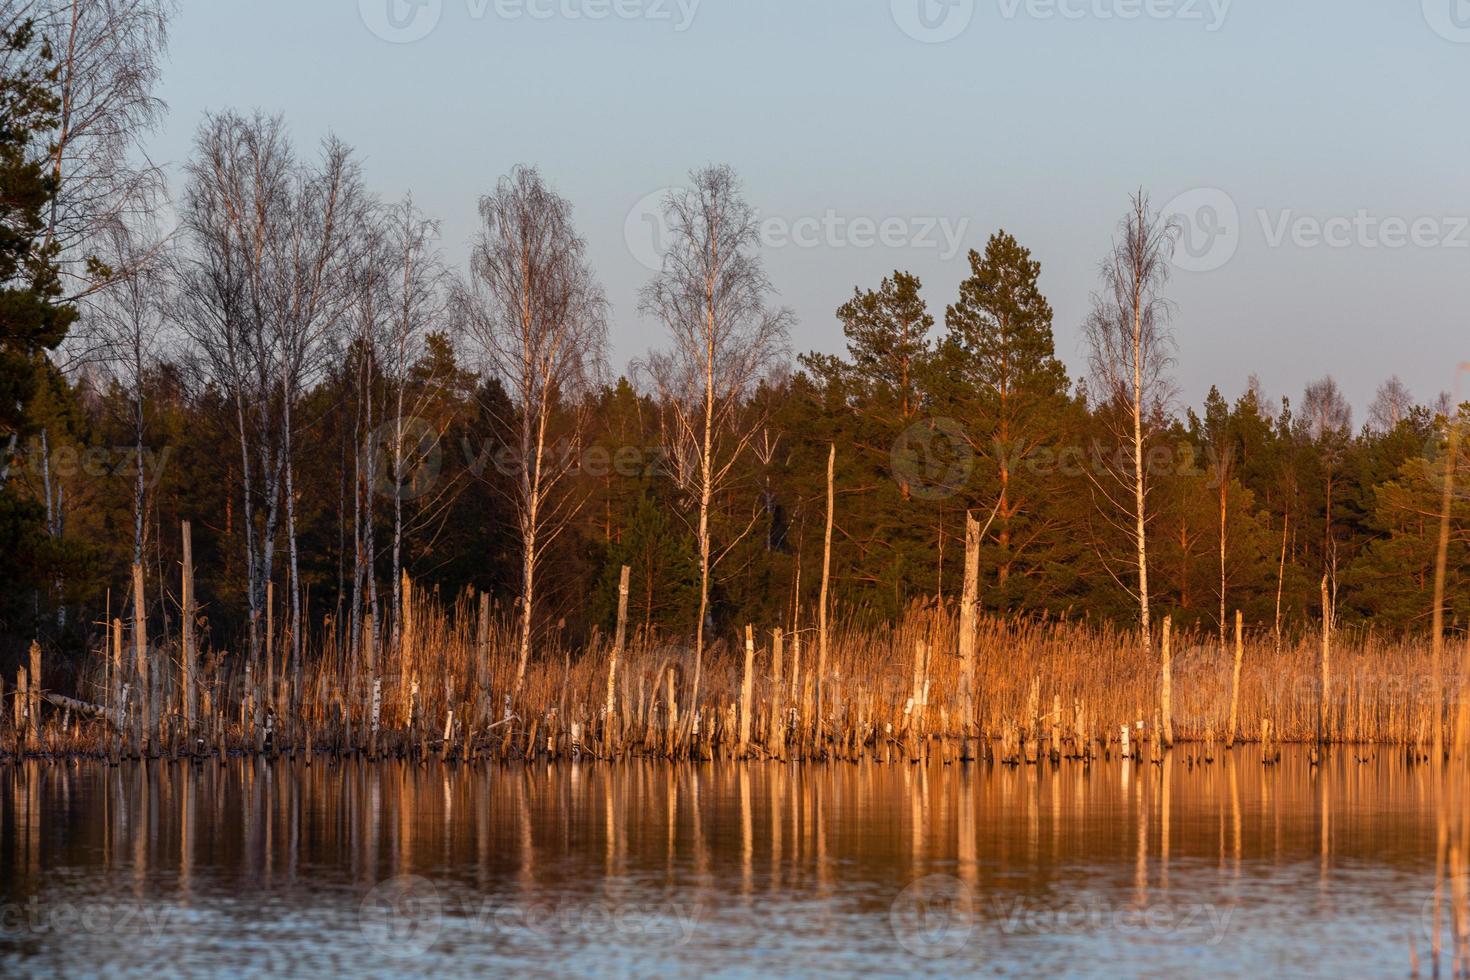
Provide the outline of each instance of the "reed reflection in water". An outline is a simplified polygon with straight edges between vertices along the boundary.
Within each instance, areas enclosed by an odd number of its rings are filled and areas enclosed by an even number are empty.
[[[1248,752],[1225,753],[1214,765],[1194,765],[1178,750],[1161,766],[1123,762],[1047,767],[615,763],[491,766],[246,761],[123,765],[27,763],[0,768],[0,972],[364,972],[378,974],[535,970],[575,973],[1026,973],[1401,975],[1428,946],[1426,903],[1433,889],[1436,825],[1432,769],[1339,749],[1318,769],[1289,747],[1280,765],[1264,767]]]

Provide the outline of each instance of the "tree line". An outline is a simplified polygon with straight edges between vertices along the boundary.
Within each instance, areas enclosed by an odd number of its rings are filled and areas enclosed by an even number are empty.
[[[984,522],[979,603],[993,615],[1086,619],[1135,627],[1145,648],[1160,616],[1222,634],[1235,609],[1276,637],[1322,619],[1408,633],[1430,627],[1445,489],[1455,426],[1467,413],[1447,395],[1422,405],[1395,378],[1385,382],[1361,426],[1330,376],[1293,398],[1269,396],[1255,380],[1186,407],[1169,380],[1177,344],[1188,344],[1167,291],[1176,227],[1137,192],[1120,220],[1084,325],[1089,363],[1076,377],[1057,356],[1039,258],[1002,229],[969,254],[969,273],[954,296],[933,296],[907,271],[859,285],[836,310],[847,349],[791,355],[791,324],[762,265],[757,212],[729,166],[701,167],[662,204],[668,247],[639,304],[667,340],[616,377],[607,366],[608,305],[567,202],[534,167],[517,167],[485,191],[466,268],[445,262],[436,221],[413,202],[375,195],[352,148],[332,137],[303,150],[279,116],[226,110],[203,118],[174,196],[177,227],[158,226],[165,185],[137,144],[163,112],[150,91],[167,36],[167,3],[73,0],[6,4],[0,119],[3,248],[0,537],[11,571],[0,599],[0,628],[11,651],[37,637],[77,654],[125,601],[138,565],[163,636],[175,617],[180,521],[189,519],[206,635],[217,645],[255,653],[271,634],[297,659],[327,623],[350,641],[394,642],[404,576],[449,598],[469,589],[488,595],[518,635],[518,685],[536,651],[581,642],[613,622],[621,567],[629,566],[632,627],[693,644],[695,699],[702,657],[747,621],[799,628],[836,605],[854,618],[893,619],[914,602],[950,602],[960,590],[967,514]],[[1451,489],[1445,596],[1452,629],[1470,617],[1470,503]]]

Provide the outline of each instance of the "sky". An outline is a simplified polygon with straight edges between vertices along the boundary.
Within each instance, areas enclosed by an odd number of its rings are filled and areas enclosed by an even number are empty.
[[[1003,227],[1034,253],[1053,310],[1058,353],[1076,377],[1086,369],[1081,327],[1118,222],[1139,187],[1184,230],[1170,282],[1179,408],[1198,404],[1213,383],[1233,399],[1255,373],[1269,396],[1298,398],[1306,383],[1331,373],[1363,417],[1377,385],[1397,374],[1423,402],[1456,385],[1456,364],[1470,359],[1470,129],[1470,0],[372,0],[182,0],[161,87],[169,116],[147,143],[150,155],[177,176],[204,112],[233,108],[281,113],[303,151],[331,132],[358,151],[368,187],[388,200],[407,195],[441,223],[444,258],[461,268],[478,224],[476,201],[516,164],[532,164],[575,208],[577,224],[610,300],[614,370],[663,342],[660,325],[638,314],[638,292],[657,264],[658,196],[710,162],[734,166],[761,221],[761,252],[779,302],[793,311],[792,352],[842,350],[838,305],[898,269],[916,273],[938,322],[968,271],[967,253]]]

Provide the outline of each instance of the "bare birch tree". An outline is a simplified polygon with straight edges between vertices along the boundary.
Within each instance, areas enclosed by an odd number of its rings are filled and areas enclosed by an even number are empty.
[[[1351,406],[1332,377],[1328,376],[1307,385],[1296,422],[1299,435],[1316,448],[1323,467],[1323,487],[1325,507],[1322,546],[1323,572],[1331,578],[1331,590],[1335,599],[1337,584],[1337,541],[1333,526],[1340,471],[1351,437],[1352,411]]]
[[[179,266],[179,323],[202,355],[211,379],[228,395],[240,449],[252,652],[259,651],[259,630],[277,539],[284,518],[290,581],[292,655],[299,655],[301,613],[293,464],[297,404],[303,391],[320,373],[329,330],[339,322],[349,300],[351,248],[365,202],[351,152],[329,137],[317,164],[297,160],[280,118],[225,113],[206,118],[197,137],[182,209],[187,242]],[[258,505],[264,512],[259,528],[254,514]]]
[[[1378,388],[1368,411],[1368,423],[1374,433],[1381,435],[1386,435],[1393,431],[1398,425],[1410,416],[1415,406],[1413,395],[1401,379],[1395,375],[1391,377]]]
[[[597,379],[606,356],[606,300],[585,258],[585,243],[574,231],[571,204],[544,183],[535,168],[517,167],[480,201],[481,227],[472,251],[469,277],[457,300],[463,326],[483,356],[486,368],[505,386],[516,417],[507,421],[516,435],[515,502],[522,545],[519,656],[513,691],[520,690],[532,650],[537,597],[537,568],[546,550],[574,516],[579,500],[559,490],[576,463],[575,452],[551,443],[560,424],[565,426],[574,450],[586,388]]]
[[[146,372],[156,363],[163,338],[166,280],[152,245],[158,238],[145,229],[140,235],[121,223],[111,226],[101,257],[106,266],[105,274],[115,267],[130,268],[130,275],[114,280],[113,287],[97,294],[87,308],[96,336],[117,378],[128,392],[132,415],[135,461],[133,512],[134,524],[134,564],[143,565],[147,513],[145,451],[145,402]]]
[[[392,248],[381,222],[368,221],[361,230],[362,240],[351,269],[351,337],[345,339],[344,363],[354,378],[353,393],[352,484],[353,560],[349,622],[349,650],[362,650],[364,612],[376,631],[384,623],[378,606],[375,496],[380,486],[377,469],[380,455],[370,443],[376,437],[382,413],[376,397],[381,370],[378,351],[385,342],[387,312],[391,304],[387,295]]]
[[[447,274],[438,251],[438,223],[425,217],[408,197],[398,203],[374,208],[354,262],[355,288],[353,303],[358,378],[355,477],[357,487],[354,520],[357,559],[355,564],[353,638],[355,644],[364,581],[375,624],[383,623],[377,612],[376,578],[372,573],[376,559],[373,495],[380,493],[390,499],[393,512],[389,575],[393,609],[400,608],[404,539],[414,526],[404,513],[405,499],[418,499],[420,517],[438,515],[452,496],[450,486],[423,486],[414,474],[427,456],[438,450],[444,434],[420,416],[433,394],[433,379],[415,387],[412,372],[426,351],[426,338],[436,324],[444,325],[447,303]],[[400,617],[394,616],[390,640],[397,642]],[[380,388],[385,403],[374,405]]]
[[[1090,351],[1090,370],[1096,393],[1115,424],[1115,433],[1125,450],[1126,466],[1110,467],[1093,478],[1093,485],[1101,494],[1115,526],[1126,531],[1132,543],[1136,588],[1126,586],[1138,603],[1141,646],[1151,650],[1151,621],[1147,542],[1149,482],[1146,449],[1150,434],[1161,422],[1170,391],[1165,374],[1171,362],[1170,305],[1162,293],[1179,227],[1152,210],[1147,195],[1141,190],[1132,197],[1130,209],[1120,223],[1111,253],[1101,265],[1101,288],[1092,296],[1092,310],[1084,328]]]
[[[405,529],[403,509],[405,476],[425,454],[433,451],[444,434],[420,422],[413,433],[407,431],[408,419],[417,419],[422,405],[422,392],[410,404],[410,371],[423,353],[426,334],[445,314],[446,273],[437,250],[438,224],[422,215],[409,198],[390,208],[387,215],[392,260],[391,265],[388,352],[395,412],[391,448],[395,479],[394,520],[391,568],[395,605],[400,601],[402,554]]]
[[[712,505],[731,487],[737,463],[764,427],[765,416],[745,409],[751,387],[784,355],[790,313],[766,306],[774,291],[759,260],[757,214],[743,198],[737,176],[729,166],[711,166],[691,173],[691,188],[670,193],[664,203],[664,222],[670,234],[661,272],[644,288],[641,308],[664,323],[673,344],[669,350],[651,354],[641,370],[653,379],[669,417],[662,431],[677,483],[694,500],[694,529],[700,560],[700,607],[696,626],[694,675],[688,702],[695,705],[699,695],[712,574],[720,561],[754,527],[759,511],[717,547],[711,525]]]
[[[56,64],[55,85],[59,105],[58,124],[51,150],[50,169],[57,188],[48,217],[44,243],[57,245],[67,299],[75,300],[117,283],[154,257],[164,238],[137,239],[129,251],[136,264],[96,261],[113,225],[131,223],[135,237],[145,225],[135,220],[153,213],[163,196],[163,174],[143,153],[141,142],[161,121],[165,106],[153,91],[161,75],[168,38],[168,23],[176,5],[170,0],[5,0],[6,12],[33,17],[50,45]]]
[[[55,95],[56,115],[46,165],[55,187],[38,245],[41,253],[54,255],[61,291],[55,301],[74,304],[121,280],[154,259],[164,240],[160,235],[143,245],[137,238],[163,195],[163,174],[142,155],[141,139],[154,129],[162,117],[163,103],[153,94],[167,42],[167,22],[173,6],[170,0],[0,0],[0,27],[9,30],[29,22],[44,43],[49,68],[45,76]],[[115,353],[115,337],[92,330],[93,324],[107,326],[107,317],[83,316],[50,357],[63,371]],[[65,520],[65,496],[59,481],[53,491],[47,470],[48,531],[57,539]],[[126,261],[111,247],[116,230],[127,225],[133,238]],[[16,447],[13,435],[5,449],[7,460]],[[65,606],[57,614],[64,621]]]

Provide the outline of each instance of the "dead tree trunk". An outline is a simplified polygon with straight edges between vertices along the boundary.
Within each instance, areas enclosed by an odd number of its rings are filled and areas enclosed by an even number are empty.
[[[184,731],[192,752],[196,711],[196,695],[194,679],[195,655],[195,603],[191,524],[187,520],[182,522],[182,654],[181,673]]]
[[[144,574],[142,564],[134,563],[133,568],[133,580],[134,606],[133,631],[136,683],[138,706],[134,716],[134,742],[139,751],[152,752],[152,734],[156,726],[155,722],[149,659],[147,649],[146,609],[144,593]]]
[[[817,725],[820,729],[823,706],[824,687],[829,647],[828,613],[832,532],[833,528],[835,495],[834,486],[835,462],[835,443],[830,446],[827,470],[827,507],[824,540],[823,571],[818,614],[819,628],[819,645],[816,684]]]
[[[1237,733],[1240,684],[1243,659],[1243,623],[1241,610],[1237,610],[1235,616],[1235,646],[1230,709],[1226,739],[1226,749],[1232,749]]]
[[[975,735],[975,706],[977,609],[981,536],[980,525],[971,512],[966,514],[966,537],[965,566],[959,624],[959,652],[962,670],[961,693],[964,716],[962,758],[971,758],[971,741]]]

